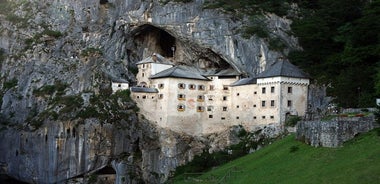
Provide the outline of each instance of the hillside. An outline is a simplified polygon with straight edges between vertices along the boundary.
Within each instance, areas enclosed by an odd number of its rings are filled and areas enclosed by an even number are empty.
[[[257,152],[238,159],[206,173],[199,177],[185,181],[182,179],[191,175],[181,176],[177,177],[174,183],[190,183],[196,181],[205,181],[202,183],[214,183],[209,180],[206,182],[208,178],[214,178],[213,181],[224,181],[228,183],[307,183],[378,183],[380,180],[380,130],[378,129],[358,137],[346,143],[340,148],[317,148],[309,146],[295,140],[294,135],[291,135],[281,140],[276,142]]]

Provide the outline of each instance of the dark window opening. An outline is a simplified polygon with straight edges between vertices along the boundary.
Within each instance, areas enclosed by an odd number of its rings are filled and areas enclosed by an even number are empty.
[[[213,115],[209,115],[209,118],[213,118]]]

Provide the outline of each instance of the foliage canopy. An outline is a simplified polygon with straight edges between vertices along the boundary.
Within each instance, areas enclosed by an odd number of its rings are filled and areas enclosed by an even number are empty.
[[[249,26],[247,26],[243,35],[246,37],[254,34],[259,37],[277,39],[277,38],[270,35],[266,27],[259,21],[255,18],[270,12],[282,17],[290,18],[293,22],[291,26],[293,34],[298,38],[303,50],[293,50],[287,56],[289,60],[309,73],[314,79],[320,83],[329,84],[328,95],[335,97],[336,103],[343,107],[368,107],[375,106],[375,102],[374,97],[380,95],[380,66],[379,62],[380,54],[380,11],[380,0],[320,0],[316,1],[308,0],[286,0],[282,1],[274,0],[238,0],[234,1],[222,0],[210,0],[205,2],[205,8],[220,8],[238,17],[242,14],[251,17]],[[270,44],[281,45],[278,41],[276,42],[269,40]],[[280,49],[284,47],[283,44]]]

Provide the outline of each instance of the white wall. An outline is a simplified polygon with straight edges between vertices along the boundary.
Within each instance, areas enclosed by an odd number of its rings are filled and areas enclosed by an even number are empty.
[[[129,89],[129,85],[128,83],[124,83],[112,82],[112,85],[111,85],[113,93],[114,93],[120,90],[125,90]]]

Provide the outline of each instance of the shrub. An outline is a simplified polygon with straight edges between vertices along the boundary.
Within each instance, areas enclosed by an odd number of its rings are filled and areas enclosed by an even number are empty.
[[[299,147],[297,146],[291,146],[290,149],[290,153],[293,153],[299,150]]]
[[[10,89],[16,86],[17,86],[18,80],[15,78],[12,79],[8,81],[4,82],[3,87],[5,90],[8,89]]]
[[[56,31],[48,29],[46,29],[41,33],[43,34],[57,38],[63,36],[63,35],[60,31]]]
[[[297,123],[297,122],[301,120],[301,117],[295,115],[291,115],[286,119],[285,123],[285,127],[286,126],[294,127]]]
[[[102,49],[91,47],[85,49],[81,52],[81,56],[86,57],[96,55],[101,55],[103,54],[101,50]]]
[[[0,48],[0,67],[2,62],[4,60],[6,55],[4,49]]]

